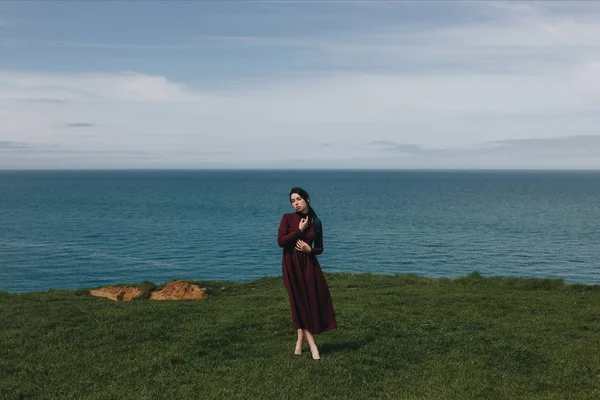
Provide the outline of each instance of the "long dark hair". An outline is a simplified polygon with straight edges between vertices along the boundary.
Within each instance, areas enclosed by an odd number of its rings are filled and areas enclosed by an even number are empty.
[[[315,231],[317,234],[321,232],[322,228],[321,221],[318,217],[316,213],[310,204],[310,197],[306,191],[299,187],[293,187],[290,192],[289,197],[293,194],[297,194],[303,199],[307,202],[308,208],[308,215],[310,219],[313,223]]]

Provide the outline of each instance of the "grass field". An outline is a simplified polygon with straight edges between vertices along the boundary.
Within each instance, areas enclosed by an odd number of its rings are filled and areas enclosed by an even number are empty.
[[[476,273],[460,279],[433,279],[402,275],[396,276],[326,274],[336,310],[339,329],[316,337],[324,360],[313,362],[307,347],[302,357],[293,356],[296,334],[292,329],[288,302],[281,278],[266,278],[245,284],[226,282],[193,282],[209,288],[210,298],[198,301],[153,301],[142,299],[119,303],[88,295],[86,290],[37,292],[20,294],[0,292],[0,398],[5,399],[314,399],[600,399],[600,286],[570,285],[559,280],[482,277]]]

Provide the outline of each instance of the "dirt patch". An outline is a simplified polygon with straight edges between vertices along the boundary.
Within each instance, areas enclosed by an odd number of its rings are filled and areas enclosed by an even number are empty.
[[[100,297],[104,297],[116,301],[129,301],[141,294],[141,290],[137,288],[133,287],[119,287],[109,286],[94,290],[90,290],[89,293],[94,296]]]
[[[153,292],[149,295],[151,300],[170,300],[193,299],[203,299],[207,297],[206,288],[200,288],[196,285],[193,285],[183,281],[174,281],[169,283],[160,291]]]

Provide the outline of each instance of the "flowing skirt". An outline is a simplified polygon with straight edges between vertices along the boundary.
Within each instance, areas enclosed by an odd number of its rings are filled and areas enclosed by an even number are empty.
[[[294,329],[305,329],[316,335],[331,330],[337,327],[331,296],[324,276],[317,258],[313,255],[294,250],[283,252],[282,269],[283,279],[289,298]]]

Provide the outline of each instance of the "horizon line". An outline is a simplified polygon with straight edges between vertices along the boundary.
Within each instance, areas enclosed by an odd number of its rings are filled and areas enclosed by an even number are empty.
[[[301,171],[362,172],[466,172],[517,172],[521,171],[526,172],[574,172],[578,171],[585,172],[600,172],[600,168],[34,168],[30,169],[16,168],[0,168],[0,173],[5,172],[153,172],[243,172],[247,171],[264,172]]]

